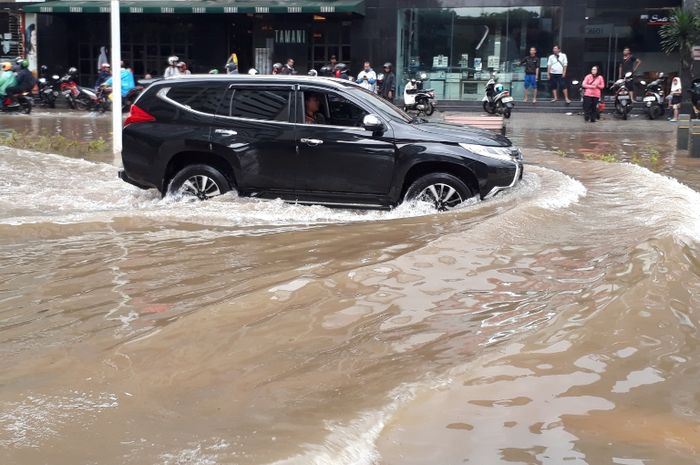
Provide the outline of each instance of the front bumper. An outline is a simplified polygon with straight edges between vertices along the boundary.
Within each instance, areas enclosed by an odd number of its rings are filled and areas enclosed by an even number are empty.
[[[485,200],[492,198],[499,193],[503,191],[508,190],[512,188],[522,179],[523,175],[523,164],[521,160],[514,159],[510,162],[515,166],[515,171],[512,180],[509,185],[503,185],[495,186],[482,198]]]

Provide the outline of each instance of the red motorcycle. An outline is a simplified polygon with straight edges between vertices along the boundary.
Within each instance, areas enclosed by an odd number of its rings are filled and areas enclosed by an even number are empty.
[[[68,105],[71,109],[86,110],[94,110],[99,108],[99,104],[97,95],[94,91],[78,85],[76,77],[77,75],[77,69],[73,67],[69,69],[67,74],[60,78],[59,87],[61,93],[67,101]]]

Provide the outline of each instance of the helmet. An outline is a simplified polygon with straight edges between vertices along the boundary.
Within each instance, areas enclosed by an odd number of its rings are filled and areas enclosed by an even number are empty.
[[[42,72],[46,72],[48,71],[48,67],[45,65],[41,65],[40,70]]]
[[[384,63],[383,67],[386,68],[390,68],[390,70],[393,66],[391,62],[388,62]]]
[[[19,56],[17,58],[16,56],[15,62],[18,66],[23,60],[23,57]]]
[[[283,65],[282,64],[278,62],[279,63],[274,63],[272,67],[274,71],[275,70],[279,70],[278,71],[282,69],[283,67]]]
[[[74,75],[72,74],[77,74],[78,70],[74,67],[72,67],[68,69],[68,74]]]
[[[248,74],[251,75],[257,75],[258,73],[258,72],[255,68],[251,68],[250,70],[249,68]]]
[[[177,65],[178,68],[187,69],[187,64],[184,62],[178,62]]]
[[[7,71],[12,70],[12,64],[9,62],[4,62],[3,61],[2,66],[3,71]]]
[[[111,68],[111,65],[108,63],[103,63],[101,66],[101,68],[107,68],[107,69]]]
[[[169,56],[167,62],[168,60],[168,64],[172,66],[176,65],[176,64],[179,60],[180,59],[176,56]]]
[[[377,76],[377,81],[379,82],[383,82],[385,78],[385,74],[383,73],[379,73]]]
[[[427,73],[423,72],[422,71],[419,75],[420,80],[424,81],[428,79],[428,77]]]
[[[318,76],[318,72],[314,69],[310,69],[307,74],[310,76],[314,77]]]
[[[413,84],[417,84],[415,83],[417,82],[415,78],[413,78],[409,81]]]
[[[494,86],[495,92],[499,93],[503,91],[503,85],[501,83],[499,83]]]
[[[209,71],[209,74],[219,74],[219,70],[214,68]]]
[[[320,68],[319,73],[322,76],[331,76],[333,73],[333,71],[331,67],[327,65],[324,65],[324,66]]]
[[[22,69],[28,68],[29,64],[29,61],[25,59],[23,59],[19,64]]]

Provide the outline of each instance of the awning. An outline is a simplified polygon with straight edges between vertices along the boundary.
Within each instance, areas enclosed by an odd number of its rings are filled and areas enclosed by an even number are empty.
[[[333,1],[319,0],[311,2],[275,0],[218,1],[214,0],[196,1],[160,1],[142,0],[140,1],[120,1],[120,9],[121,13],[144,14],[232,14],[240,13],[269,14],[289,13],[294,14],[304,13],[311,14],[352,13],[365,16],[365,0],[341,0]],[[110,1],[51,1],[23,6],[24,11],[30,13],[110,13]]]

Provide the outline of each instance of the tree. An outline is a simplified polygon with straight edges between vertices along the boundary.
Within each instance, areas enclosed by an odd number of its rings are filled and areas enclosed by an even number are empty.
[[[693,67],[692,48],[700,38],[700,17],[695,14],[695,12],[687,9],[675,8],[671,15],[672,19],[670,24],[661,27],[659,34],[661,38],[661,46],[664,52],[668,55],[678,50],[680,57],[681,73],[681,80],[684,86],[689,84],[693,76]]]

